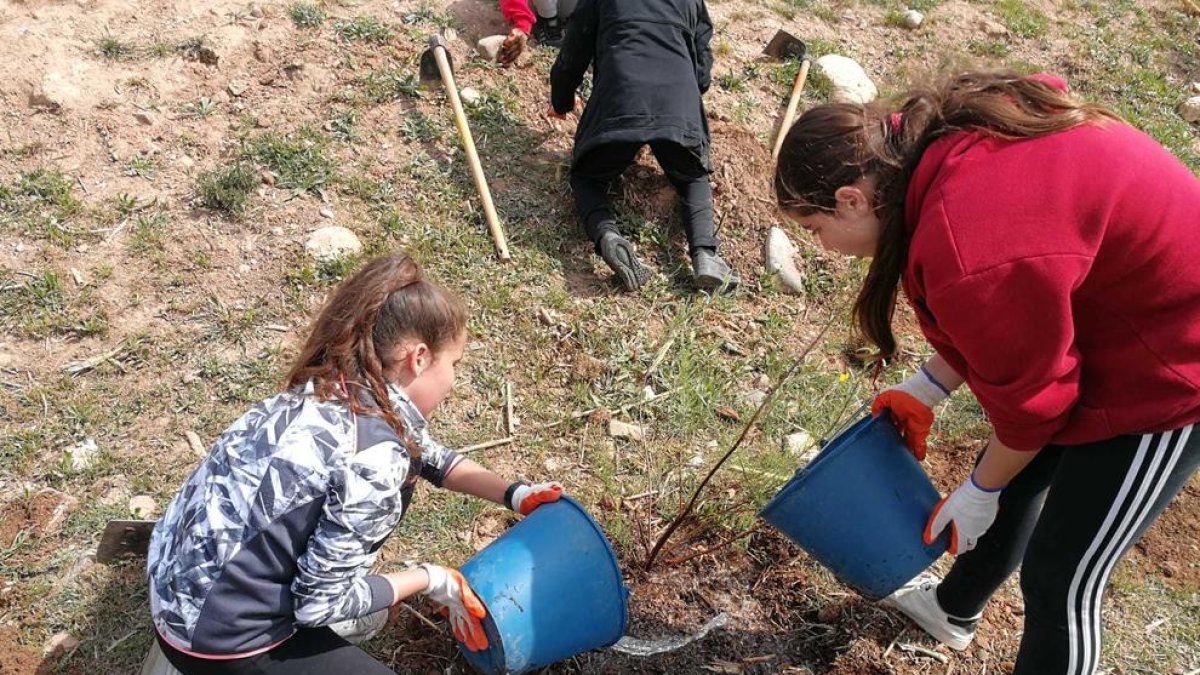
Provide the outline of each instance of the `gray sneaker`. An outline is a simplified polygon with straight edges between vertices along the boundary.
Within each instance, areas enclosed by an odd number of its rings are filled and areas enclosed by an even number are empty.
[[[731,291],[739,286],[740,280],[729,264],[719,255],[713,251],[705,249],[699,249],[692,255],[692,261],[695,283],[698,288],[710,291],[720,289]]]
[[[941,580],[930,574],[922,574],[880,602],[902,612],[927,633],[946,646],[959,651],[966,649],[973,640],[980,616],[964,619],[952,616],[942,610],[936,596],[936,589]]]
[[[632,291],[639,289],[649,276],[649,271],[637,258],[632,244],[614,232],[608,232],[602,236],[599,245],[601,255],[605,262],[614,272],[625,290]]]

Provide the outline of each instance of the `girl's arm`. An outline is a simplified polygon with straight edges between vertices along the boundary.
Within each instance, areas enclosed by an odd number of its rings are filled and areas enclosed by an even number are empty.
[[[943,386],[950,392],[954,391],[964,383],[964,379],[949,365],[941,355],[935,355],[924,366],[927,371]]]
[[[504,479],[470,459],[461,458],[448,475],[443,479],[442,487],[453,491],[478,497],[508,507],[504,499],[505,493],[513,482]]]
[[[974,479],[977,485],[986,490],[995,490],[1005,486],[1036,457],[1039,451],[1022,451],[1011,448],[1001,442],[994,432],[990,437],[987,447],[982,458],[974,471]]]
[[[388,582],[392,588],[393,594],[392,606],[411,596],[425,591],[429,584],[429,576],[427,571],[420,566],[397,572],[393,572],[382,575]]]

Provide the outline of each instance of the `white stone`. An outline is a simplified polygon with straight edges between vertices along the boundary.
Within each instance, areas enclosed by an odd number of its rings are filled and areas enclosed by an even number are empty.
[[[834,102],[864,104],[873,101],[878,95],[877,87],[858,63],[847,57],[835,54],[829,54],[819,57],[815,64],[818,70],[832,85],[833,90],[831,98]]]
[[[1182,103],[1179,108],[1179,113],[1185,121],[1195,124],[1200,122],[1200,96],[1193,96]]]
[[[608,433],[612,438],[625,438],[636,441],[640,441],[644,440],[644,429],[640,426],[614,420],[609,420]]]
[[[362,244],[356,235],[349,229],[339,226],[329,226],[313,231],[305,245],[306,252],[311,256],[319,261],[327,261],[354,254],[362,250]]]
[[[769,389],[771,385],[770,377],[766,373],[761,373],[756,376],[752,382],[752,386],[757,389],[764,390],[764,391]]]
[[[477,50],[488,62],[495,62],[500,49],[507,37],[506,35],[492,35],[480,39],[477,43]]]
[[[468,87],[462,89],[459,94],[461,101],[467,105],[473,105],[479,101],[481,97],[480,92],[474,88]]]
[[[901,22],[904,27],[910,29],[917,29],[923,22],[924,16],[920,11],[912,9],[908,9],[901,14]]]
[[[130,499],[128,503],[129,512],[135,517],[145,519],[152,519],[156,514],[157,505],[154,499],[147,495],[138,495]]]
[[[744,399],[748,406],[757,409],[766,400],[767,394],[765,391],[757,390],[752,390],[744,395]]]
[[[320,209],[319,213],[321,217],[328,219],[334,219],[334,213],[332,209],[328,207],[325,207]]]
[[[46,643],[43,650],[44,655],[48,657],[54,657],[69,654],[79,647],[80,641],[66,632],[60,632],[51,637]]]
[[[989,19],[983,19],[980,23],[981,30],[987,35],[991,37],[1006,37],[1009,33],[1008,29],[1002,24],[996,21]]]
[[[776,273],[785,290],[799,294],[804,293],[804,274],[796,267],[795,260],[797,248],[783,230],[777,227],[772,227],[767,238],[765,256],[767,272]]]
[[[184,433],[189,447],[193,453],[198,457],[206,457],[208,453],[198,434],[189,430]]]
[[[144,111],[138,111],[133,114],[133,117],[141,124],[147,126],[153,126],[155,123],[155,118],[151,113]]]
[[[656,393],[652,386],[647,385],[643,389],[642,395],[643,401],[649,401],[653,399],[656,395]]]
[[[84,441],[66,448],[64,451],[70,458],[73,471],[84,471],[90,468],[99,452],[96,442],[93,438],[88,438]]]
[[[798,458],[800,465],[806,464],[814,458],[819,451],[820,448],[808,432],[804,430],[790,434],[784,438],[784,445],[786,450]]]

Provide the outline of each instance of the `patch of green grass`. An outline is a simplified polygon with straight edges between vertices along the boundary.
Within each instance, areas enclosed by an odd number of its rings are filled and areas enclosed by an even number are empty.
[[[496,89],[492,89],[485,92],[477,103],[468,108],[467,115],[473,132],[481,137],[485,135],[495,135],[515,139],[517,131],[524,128],[525,123],[519,111],[517,99],[513,92]]]
[[[745,93],[747,90],[747,81],[744,75],[736,73],[731,70],[717,76],[717,83],[723,90],[735,93]]]
[[[21,175],[14,185],[8,186],[0,183],[0,224],[17,224],[27,235],[45,238],[61,246],[72,246],[89,237],[88,233],[71,228],[68,223],[83,212],[83,205],[75,195],[74,183],[56,169],[39,168]]]
[[[1026,38],[1037,38],[1045,34],[1049,25],[1049,18],[1037,8],[1030,5],[1024,0],[998,0],[995,7],[995,11],[1002,22],[1015,36]]]
[[[360,141],[359,126],[361,115],[357,110],[349,109],[337,111],[330,123],[334,137],[341,142],[350,143],[354,143]]]
[[[69,296],[64,282],[57,272],[48,270],[28,277],[18,283],[10,273],[0,274],[0,324],[6,331],[27,339],[39,339],[51,336],[84,336],[105,334],[109,327],[107,315],[93,300],[91,293],[86,291],[73,298]]]
[[[408,140],[418,142],[437,142],[443,139],[443,132],[437,122],[419,110],[410,110],[404,116],[399,128],[401,135]]]
[[[334,23],[335,32],[344,40],[352,42],[356,41],[380,44],[388,42],[392,36],[392,29],[386,24],[374,16],[360,16],[347,20],[340,20]]]
[[[156,211],[152,213],[140,214],[132,223],[128,245],[131,251],[158,261],[164,255],[166,247],[166,231],[169,219],[167,213],[162,211]]]
[[[209,58],[208,54],[212,51],[208,44],[204,36],[193,36],[182,41],[175,46],[175,53],[185,60],[194,61],[203,61]]]
[[[412,68],[388,67],[370,72],[354,81],[354,92],[346,96],[349,101],[370,104],[382,104],[405,98],[412,98],[417,96],[421,89],[419,78]]]
[[[126,42],[112,35],[105,35],[98,43],[97,48],[101,56],[106,59],[112,61],[126,60],[134,57],[137,51],[136,47],[131,43]]]
[[[222,212],[233,217],[241,215],[247,206],[250,196],[261,180],[252,168],[241,162],[237,162],[227,166],[202,173],[199,178],[198,189],[200,203],[207,208]]]
[[[218,110],[218,104],[208,97],[202,97],[196,101],[188,104],[183,107],[182,112],[184,117],[204,118],[209,117]]]
[[[444,30],[448,28],[459,30],[463,28],[463,24],[453,15],[445,12],[441,12],[427,5],[424,5],[416,10],[403,16],[403,22],[410,25],[424,23],[434,26],[440,30]]]
[[[289,15],[293,23],[297,26],[303,28],[315,28],[319,27],[324,23],[326,16],[322,8],[315,4],[304,2],[297,2],[289,6]]]
[[[753,119],[753,114],[760,106],[758,99],[753,96],[743,96],[733,107],[731,116],[734,121],[740,124],[747,125],[751,123]]]
[[[128,175],[134,175],[149,179],[152,179],[158,170],[158,162],[151,158],[139,156],[130,160],[127,166],[126,171]]]
[[[968,43],[968,50],[974,55],[983,57],[1002,58],[1008,56],[1011,50],[1010,46],[1005,42],[1001,40],[974,40]]]
[[[315,191],[332,182],[336,174],[333,161],[327,154],[328,139],[312,128],[305,125],[292,135],[271,132],[249,139],[244,145],[242,156],[274,171],[278,176],[277,186],[302,192]]]

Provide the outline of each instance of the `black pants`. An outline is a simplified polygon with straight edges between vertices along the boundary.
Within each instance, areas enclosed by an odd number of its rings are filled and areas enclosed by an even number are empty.
[[[634,160],[645,143],[612,143],[599,146],[587,152],[572,168],[571,183],[579,216],[586,234],[597,247],[604,233],[617,230],[608,195],[611,184]],[[712,191],[707,171],[697,153],[676,143],[663,141],[650,143],[650,147],[663,171],[683,202],[682,220],[691,253],[698,248],[718,248],[714,232]]]
[[[974,618],[1007,577],[1021,564],[1021,587],[1025,605],[1024,631],[1013,675],[1090,675],[1098,666],[1101,642],[1101,603],[1106,585],[1117,562],[1157,518],[1200,465],[1200,430],[1193,431],[1194,425],[1170,432],[1122,437],[1080,446],[1048,446],[1001,492],[998,517],[973,551],[960,555],[937,591],[939,603],[948,614],[964,618]]]
[[[255,656],[230,660],[212,660],[193,657],[178,651],[158,637],[159,646],[170,663],[184,675],[338,675],[342,674],[383,675],[395,675],[394,672],[326,627],[320,628],[303,628],[290,638],[270,651]]]

